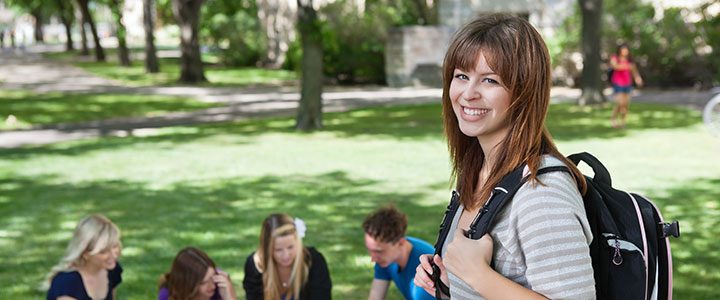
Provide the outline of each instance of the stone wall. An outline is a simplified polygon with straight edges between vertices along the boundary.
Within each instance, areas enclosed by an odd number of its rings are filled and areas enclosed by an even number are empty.
[[[407,26],[394,28],[389,31],[385,52],[385,68],[387,84],[392,87],[413,86],[442,86],[441,67],[446,49],[455,29],[447,26],[438,27],[434,26]]]

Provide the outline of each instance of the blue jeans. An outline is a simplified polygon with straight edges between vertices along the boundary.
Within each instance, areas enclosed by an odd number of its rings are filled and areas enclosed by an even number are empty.
[[[623,86],[615,85],[617,84],[612,84],[613,88],[615,94],[620,93],[630,93],[632,85]]]

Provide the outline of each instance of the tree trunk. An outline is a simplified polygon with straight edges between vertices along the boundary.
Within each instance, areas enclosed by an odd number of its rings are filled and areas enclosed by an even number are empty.
[[[115,20],[117,28],[116,33],[118,41],[118,54],[119,64],[122,66],[131,66],[131,61],[129,57],[129,52],[127,47],[126,38],[126,29],[123,23],[123,14],[122,10],[124,1],[118,0],[111,0],[110,4],[113,16]]]
[[[80,55],[86,56],[89,55],[87,36],[85,25],[87,22],[84,15],[79,7],[81,5],[78,1],[78,4],[77,11],[74,13],[78,16],[81,34],[81,50]],[[60,0],[58,1],[62,1],[64,0]]]
[[[34,35],[35,41],[39,43],[43,43],[44,42],[43,23],[43,18],[42,13],[40,10],[36,10],[32,12],[32,16],[34,17],[35,21],[35,26]]]
[[[154,0],[143,0],[143,4],[145,37],[145,67],[147,73],[159,73],[159,65],[155,47],[154,42],[154,23],[153,16]]]
[[[301,36],[302,52],[303,50],[302,61],[301,95],[296,122],[296,129],[305,131],[322,128],[322,105],[323,63],[322,40],[321,30],[317,15],[312,5],[312,0],[297,0],[298,6],[298,26]]]
[[[92,34],[94,41],[95,49],[94,49],[97,61],[105,61],[105,54],[100,42],[99,36],[94,22],[88,6],[88,0],[78,0],[84,18],[90,26]]]
[[[437,20],[434,7],[435,5],[434,0],[432,5],[428,5],[427,0],[412,0],[418,10],[419,14],[422,19],[418,23],[422,25],[432,25],[437,24]]]
[[[186,83],[194,83],[207,81],[204,73],[199,44],[199,26],[200,10],[204,0],[172,0],[174,14],[180,28],[181,44],[181,73],[179,81]]]
[[[58,7],[60,11],[59,12],[60,19],[64,26],[66,30],[66,51],[72,51],[74,48],[72,37],[72,21],[71,14],[67,13],[73,11],[72,2],[67,2],[70,6],[68,9],[65,5],[65,0],[57,0]]]
[[[601,77],[600,63],[601,63],[600,51],[602,14],[602,0],[578,0],[579,5],[582,13],[582,28],[581,45],[583,57],[583,67],[581,81],[580,85],[582,90],[582,94],[578,101],[579,105],[604,103],[606,100],[602,92],[603,84]]]

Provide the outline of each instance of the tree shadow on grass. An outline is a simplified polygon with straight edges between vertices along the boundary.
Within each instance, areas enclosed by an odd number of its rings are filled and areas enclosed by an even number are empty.
[[[156,115],[169,112],[198,110],[218,106],[218,104],[205,103],[182,97],[158,95],[97,94],[69,94],[53,93],[41,94],[19,91],[0,94],[3,98],[0,102],[0,118],[5,118],[11,114],[17,118],[18,122],[32,125],[101,120],[117,117],[141,116]],[[0,124],[1,130],[5,124]]]
[[[294,127],[295,119],[286,117],[246,120],[237,122],[165,128],[163,133],[157,135],[102,138],[51,145],[28,147],[13,149],[0,149],[0,156],[18,159],[39,155],[53,154],[66,155],[81,155],[89,151],[126,147],[144,143],[168,142],[175,145],[194,142],[198,139],[221,135],[232,136],[231,140],[241,143],[252,143],[256,137],[270,133],[304,135],[311,139],[315,133],[298,132]],[[685,108],[661,105],[645,104],[633,104],[633,111],[629,118],[628,130],[618,130],[611,127],[609,121],[612,107],[582,107],[571,104],[557,104],[551,106],[546,123],[553,137],[559,141],[568,141],[595,138],[607,139],[626,136],[629,132],[651,129],[668,129],[692,126],[700,121],[699,113]],[[318,133],[330,133],[342,138],[375,138],[413,141],[426,140],[440,140],[442,136],[442,117],[440,103],[420,105],[366,108],[339,113],[328,113],[324,115],[325,128]]]
[[[316,175],[265,176],[250,178],[239,177],[210,181],[181,182],[166,188],[156,188],[150,184],[125,181],[96,181],[76,184],[56,183],[53,177],[20,177],[9,175],[0,180],[0,188],[4,191],[0,197],[0,269],[14,271],[0,273],[0,290],[5,291],[4,299],[42,298],[43,294],[35,289],[45,274],[60,258],[69,240],[74,226],[80,218],[92,213],[103,213],[118,225],[123,233],[123,256],[120,260],[125,268],[123,284],[117,293],[125,298],[138,299],[154,298],[157,290],[155,283],[160,275],[168,269],[175,254],[183,247],[193,245],[205,250],[222,269],[232,272],[233,279],[239,288],[245,257],[256,249],[262,220],[271,213],[282,212],[305,219],[308,229],[304,244],[316,247],[324,254],[337,288],[332,292],[337,299],[360,299],[366,297],[372,275],[372,265],[365,249],[361,224],[365,215],[380,205],[392,202],[408,214],[409,219],[419,220],[431,214],[441,219],[442,208],[420,206],[415,200],[421,196],[420,192],[375,191],[373,180],[350,178],[345,172],[332,172]],[[419,238],[432,239],[437,230],[426,231],[427,235]],[[243,295],[241,287],[237,294]],[[433,229],[438,223],[432,222]]]
[[[717,238],[720,234],[720,178],[713,179],[699,178],[688,182],[682,187],[658,191],[658,196],[649,195],[652,200],[656,202],[663,213],[665,220],[679,220],[680,226],[681,238],[670,238],[673,254],[674,297],[678,299],[720,299],[720,291],[716,288],[720,278],[720,255]]]
[[[546,124],[554,139],[561,141],[568,141],[591,138],[599,138],[606,139],[626,136],[631,131],[653,129],[668,129],[692,126],[702,121],[699,112],[677,106],[673,106],[639,103],[631,105],[627,121],[627,130],[616,129],[611,126],[610,119],[612,112],[612,104],[597,106],[579,106],[569,103],[550,105]]]
[[[141,144],[168,143],[175,145],[194,142],[200,139],[216,136],[227,136],[231,143],[242,144],[252,143],[258,136],[270,133],[278,133],[298,135],[304,135],[310,138],[317,133],[331,133],[344,138],[352,138],[362,136],[370,136],[374,138],[382,138],[408,140],[440,139],[442,132],[438,107],[431,105],[419,105],[421,106],[376,108],[359,110],[341,113],[330,113],[325,115],[325,129],[315,133],[298,132],[294,127],[296,121],[292,118],[272,118],[256,119],[237,122],[164,128],[158,133],[145,136],[132,134],[138,131],[129,131],[131,135],[127,137],[110,137],[89,139],[45,145],[6,149],[0,149],[0,156],[10,159],[23,159],[45,155],[64,155],[77,156],[93,151],[126,147],[134,147]]]

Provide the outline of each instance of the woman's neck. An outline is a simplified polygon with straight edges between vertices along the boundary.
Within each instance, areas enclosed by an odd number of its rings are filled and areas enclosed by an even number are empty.
[[[95,276],[102,275],[102,273],[106,271],[103,267],[85,263],[77,268],[78,271],[84,274],[90,275],[91,276]]]
[[[281,282],[280,281],[280,285],[284,288],[287,288],[290,284],[292,270],[292,266],[277,266],[278,277]]]
[[[496,164],[497,158],[498,148],[501,142],[501,139],[494,139],[486,138],[484,139],[478,138],[480,145],[484,155],[483,161],[483,165],[481,171],[485,171],[485,172],[489,173]]]

